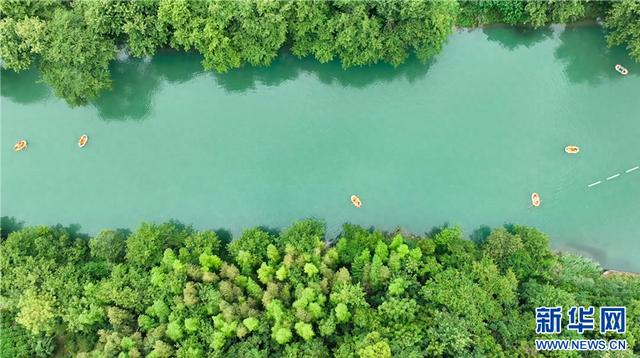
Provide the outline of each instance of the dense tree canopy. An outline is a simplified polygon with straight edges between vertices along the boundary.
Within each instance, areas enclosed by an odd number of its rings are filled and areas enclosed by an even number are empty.
[[[467,25],[477,25],[493,23],[505,23],[511,25],[526,25],[534,27],[538,27],[552,23],[563,23],[572,22],[583,18],[586,14],[587,7],[595,8],[588,1],[580,0],[548,0],[544,1],[534,0],[490,0],[484,1],[462,0],[462,13],[460,17],[460,23]]]
[[[632,56],[638,61],[640,61],[640,1],[636,0],[623,0],[613,5],[607,17],[606,27],[611,30],[607,38],[610,45],[626,45]]]
[[[629,307],[627,338],[631,352],[640,353],[640,323],[634,318],[640,310],[640,279],[628,276],[602,276],[600,266],[580,256],[552,253],[546,236],[535,229],[518,226],[500,227],[479,243],[464,239],[459,228],[444,228],[430,237],[407,236],[399,232],[387,234],[347,224],[333,246],[324,243],[324,226],[319,222],[305,219],[278,233],[252,228],[226,245],[212,231],[195,231],[179,223],[143,224],[134,233],[108,230],[90,238],[63,227],[32,227],[3,233],[0,248],[1,284],[0,356],[5,357],[71,355],[82,357],[323,357],[528,356],[534,351],[535,328],[534,309],[541,305],[584,306],[621,305]],[[599,338],[597,331],[584,333],[585,338]]]
[[[109,63],[116,58],[117,49],[134,57],[152,56],[159,48],[170,47],[183,51],[195,50],[203,55],[202,65],[206,69],[222,72],[245,65],[269,65],[284,47],[298,56],[314,56],[320,63],[338,59],[345,68],[371,64],[383,61],[398,66],[412,53],[425,62],[439,52],[455,24],[462,26],[475,26],[493,23],[538,27],[554,22],[566,23],[587,18],[606,17],[610,44],[625,44],[635,58],[640,60],[640,1],[632,0],[611,3],[582,0],[489,0],[485,1],[451,0],[432,1],[424,0],[386,0],[354,1],[348,0],[308,1],[252,0],[247,1],[161,0],[97,0],[93,1],[21,0],[0,0],[0,57],[4,68],[20,71],[36,66],[40,69],[43,81],[51,85],[55,93],[72,105],[85,104],[111,85]]]

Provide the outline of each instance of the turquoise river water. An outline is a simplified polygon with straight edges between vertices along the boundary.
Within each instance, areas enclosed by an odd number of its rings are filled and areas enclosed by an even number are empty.
[[[284,54],[269,68],[246,68],[222,74],[201,71],[200,56],[165,52],[146,60],[121,59],[112,65],[114,88],[86,107],[70,108],[39,81],[37,71],[16,74],[2,70],[1,131],[1,212],[30,224],[82,224],[81,230],[92,234],[104,228],[134,228],[142,221],[177,219],[200,229],[224,229],[234,233],[257,224],[279,229],[300,218],[313,217],[325,220],[330,237],[336,235],[345,221],[390,230],[399,226],[412,233],[423,233],[443,224],[460,225],[469,236],[483,227],[514,223],[536,226],[550,235],[554,248],[579,252],[597,259],[606,267],[640,271],[640,170],[627,171],[640,165],[640,69],[621,48],[608,49],[600,28],[587,26],[566,28],[555,27],[529,32],[499,28],[456,32],[440,54],[426,66],[413,59],[397,68],[382,64],[343,71],[337,62],[325,64]],[[28,150],[16,153],[11,148],[20,137],[29,140]],[[562,150],[569,144],[580,145],[581,153],[570,157]],[[542,205],[534,209],[529,201],[531,192],[541,193]],[[355,192],[363,201],[362,209],[353,208],[348,197]],[[91,139],[84,149],[77,148],[76,139],[85,132]],[[612,69],[619,62],[632,72],[624,78]]]

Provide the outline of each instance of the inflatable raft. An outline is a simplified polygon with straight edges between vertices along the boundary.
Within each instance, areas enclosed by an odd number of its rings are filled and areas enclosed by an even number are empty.
[[[14,150],[17,151],[21,151],[27,148],[27,141],[23,139],[21,140],[19,140],[14,146]]]
[[[360,208],[362,205],[362,203],[359,197],[355,195],[352,195],[351,197],[351,201],[356,208]]]
[[[626,76],[629,72],[626,68],[619,64],[616,64],[615,66],[615,70],[621,74],[621,75]]]
[[[539,207],[541,203],[541,201],[540,197],[538,193],[532,193],[531,196],[531,201],[533,206],[535,207]]]
[[[88,140],[88,136],[83,134],[79,139],[78,144],[79,147],[82,148],[87,144]]]
[[[575,154],[579,152],[580,150],[581,149],[577,146],[574,146],[570,145],[565,147],[565,152],[569,154]]]

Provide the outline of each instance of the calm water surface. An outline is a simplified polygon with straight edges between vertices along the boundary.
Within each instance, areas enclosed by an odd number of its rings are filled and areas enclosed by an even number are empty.
[[[556,249],[577,251],[596,258],[609,267],[640,271],[640,170],[624,172],[640,164],[640,68],[620,48],[607,49],[600,29],[593,27],[567,28],[557,27],[527,33],[501,28],[459,32],[451,37],[443,52],[427,66],[413,59],[396,69],[384,64],[345,71],[336,63],[321,65],[312,60],[283,55],[269,68],[246,68],[221,75],[201,71],[199,56],[164,52],[149,60],[122,60],[113,65],[114,89],[86,107],[72,109],[52,95],[33,70],[19,75],[2,71],[1,172],[1,212],[31,224],[82,223],[82,230],[91,233],[114,227],[134,228],[143,220],[161,221],[174,218],[201,228],[226,229],[233,233],[256,224],[279,228],[305,216],[324,219],[332,236],[345,221],[392,230],[397,226],[421,234],[440,224],[460,224],[469,235],[484,225],[493,227],[508,223],[532,224],[549,234]],[[16,154],[10,147],[23,136],[30,142],[27,150]],[[581,145],[580,155],[567,156],[562,149],[568,144]],[[357,211],[348,199],[353,192],[363,198],[363,208]],[[615,63],[624,64],[632,73],[624,78],[612,70]],[[529,196],[538,191],[543,201],[541,208],[531,208]],[[85,132],[91,137],[84,150],[77,149],[76,139]]]

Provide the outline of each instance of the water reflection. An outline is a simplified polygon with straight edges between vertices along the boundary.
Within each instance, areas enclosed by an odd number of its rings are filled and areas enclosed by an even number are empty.
[[[622,79],[623,77],[614,70],[614,65],[619,63],[629,69],[631,75],[637,75],[640,70],[640,66],[631,59],[625,49],[619,46],[608,48],[604,30],[600,27],[588,27],[574,26],[565,28],[558,36],[562,44],[555,50],[554,55],[564,66],[565,73],[568,80],[575,83],[585,83],[596,85],[604,79]]]
[[[227,229],[220,228],[222,229],[213,230],[216,234],[221,243],[222,246],[225,246],[232,241],[232,236],[231,232]]]
[[[609,262],[607,251],[603,249],[597,248],[591,245],[584,243],[575,242],[571,242],[565,244],[570,251],[576,252],[582,255],[588,256],[592,258],[597,262],[602,263]],[[631,266],[630,263],[625,260],[621,260],[620,258],[616,258],[616,265],[619,267],[627,267]]]
[[[423,64],[411,55],[404,64],[396,68],[383,63],[344,70],[337,59],[323,65],[311,57],[299,59],[285,50],[271,66],[263,67],[248,66],[225,73],[207,72],[213,83],[228,92],[235,93],[254,90],[257,86],[276,86],[295,79],[301,75],[312,75],[324,84],[355,88],[364,88],[371,85],[400,79],[411,82],[419,80],[428,73],[431,63]],[[108,121],[119,120],[142,120],[151,117],[155,94],[165,81],[172,84],[185,83],[204,72],[201,64],[202,55],[192,52],[185,53],[171,50],[162,50],[150,59],[129,59],[112,63],[111,68],[113,87],[111,91],[105,91],[93,103],[101,118]],[[640,65],[632,61],[623,47],[607,48],[604,30],[599,27],[572,26],[557,32],[560,44],[554,52],[554,56],[562,63],[568,80],[575,83],[596,84],[607,78],[622,79],[613,69],[613,64],[620,63],[629,69],[632,76],[640,74]],[[45,84],[38,82],[38,70],[33,69],[17,74],[12,71],[2,70],[2,96],[18,103],[31,103],[39,101],[51,95],[51,91]],[[482,28],[487,40],[498,43],[504,48],[510,51],[523,47],[527,48],[554,37],[554,29],[550,27],[538,29],[505,27]]]
[[[149,118],[152,112],[154,96],[164,81],[175,84],[184,83],[205,72],[201,64],[202,56],[196,53],[180,53],[173,51],[162,51],[150,60],[132,59],[112,63],[111,68],[113,86],[111,91],[106,91],[93,102],[103,120],[140,120]],[[230,93],[250,91],[260,85],[267,86],[277,86],[287,81],[294,80],[302,74],[311,74],[324,84],[332,85],[337,84],[346,87],[363,88],[372,84],[391,81],[400,78],[412,82],[424,77],[431,64],[423,64],[413,56],[408,59],[406,63],[396,68],[387,64],[381,64],[344,70],[337,60],[323,65],[311,57],[300,59],[287,52],[283,52],[270,66],[264,67],[247,66],[224,73],[210,72],[209,75],[214,83]]]
[[[506,49],[513,50],[522,46],[528,48],[538,43],[553,37],[553,29],[549,27],[534,29],[526,27],[515,27],[497,26],[495,27],[491,27],[483,28],[483,32],[486,36],[486,39],[492,42],[496,42]]]
[[[14,217],[2,216],[0,219],[0,238],[5,239],[10,233],[21,230],[24,226],[24,222],[19,220]]]
[[[425,233],[427,237],[431,237],[432,238],[436,236],[444,230],[451,227],[450,223],[449,222],[445,222],[442,224],[433,226],[430,230]]]
[[[119,62],[111,64],[111,70],[113,82],[111,90],[103,92],[93,103],[101,118],[105,120],[124,120],[128,119],[139,120],[147,118],[151,112],[154,94],[157,90],[160,84],[160,78],[155,72],[151,64],[140,60],[130,60],[121,63]]]
[[[140,120],[148,118],[152,111],[154,95],[159,89],[164,80],[170,83],[183,83],[193,78],[203,70],[200,64],[201,58],[193,53],[179,53],[175,51],[162,51],[150,59],[131,59],[112,63],[111,70],[113,83],[112,90],[103,92],[93,103],[98,111],[101,118],[108,121],[113,120]]]
[[[8,98],[14,102],[24,104],[34,103],[42,100],[50,96],[51,92],[49,87],[40,81],[39,71],[32,67],[31,69],[17,73],[11,70],[0,69],[0,92],[2,96]]]
[[[300,59],[287,52],[283,52],[269,67],[255,67],[249,66],[224,73],[214,73],[213,75],[219,85],[229,92],[240,92],[253,89],[258,85],[275,86],[289,80],[293,80],[302,74],[311,74],[324,84],[331,85],[337,84],[345,87],[362,88],[376,83],[392,81],[398,79],[404,79],[410,82],[418,80],[425,76],[430,67],[431,63],[424,64],[417,60],[414,56],[410,56],[405,63],[397,67],[384,63],[367,66],[350,68],[346,70],[342,68],[338,60],[333,61],[323,64],[311,57]]]
[[[1,236],[3,239],[13,232],[19,231],[25,228],[25,223],[22,221],[20,221],[14,217],[3,216],[0,218],[1,226]],[[75,239],[88,239],[89,235],[81,231],[82,228],[80,224],[75,223],[66,225],[60,223],[53,225],[46,225],[56,230],[62,231],[67,233],[70,238]]]
[[[197,52],[178,52],[171,50],[165,50],[156,54],[151,61],[152,66],[161,77],[169,83],[176,84],[187,82],[199,74],[204,72],[201,62],[203,57]]]
[[[66,232],[71,239],[83,239],[87,240],[91,237],[89,235],[81,231],[82,228],[80,224],[74,223],[68,225],[58,224],[51,226],[56,230],[58,230]]]
[[[483,225],[477,229],[473,231],[470,235],[470,239],[476,243],[477,244],[483,244],[488,236],[490,235],[492,230],[489,226]]]

